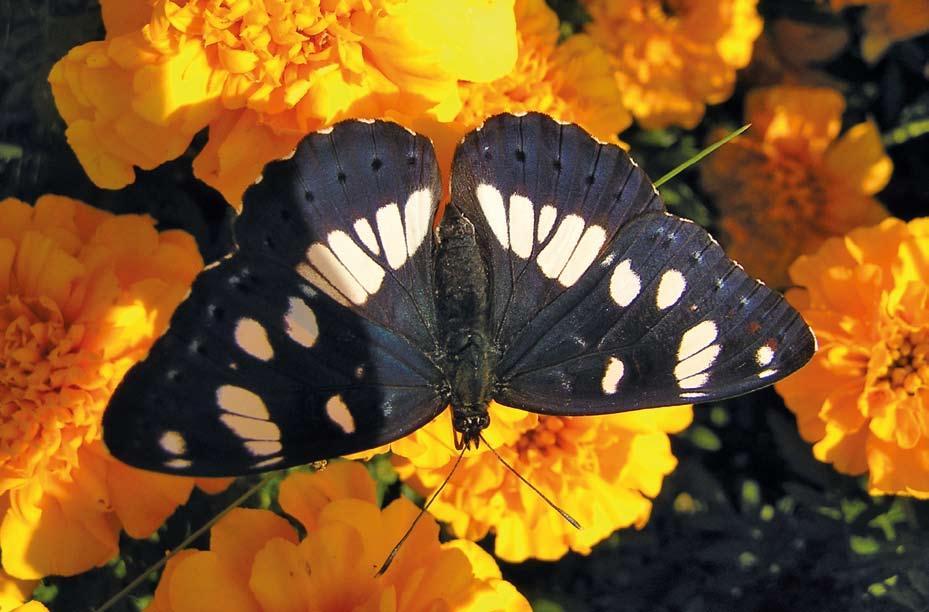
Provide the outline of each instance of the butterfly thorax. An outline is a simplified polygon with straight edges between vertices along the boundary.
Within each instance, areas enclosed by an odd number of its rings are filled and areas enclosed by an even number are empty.
[[[492,374],[498,358],[490,333],[489,279],[485,263],[478,248],[473,224],[454,206],[449,206],[441,224],[436,230],[435,263],[436,302],[444,353],[442,366],[448,386],[455,430],[462,435],[457,442],[458,447],[476,445],[481,431],[490,423],[487,408],[494,382]]]

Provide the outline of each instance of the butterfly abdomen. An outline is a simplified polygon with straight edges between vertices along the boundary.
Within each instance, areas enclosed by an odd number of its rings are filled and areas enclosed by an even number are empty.
[[[490,400],[493,381],[492,373],[498,360],[491,334],[489,289],[490,283],[485,263],[477,244],[473,225],[455,206],[450,206],[436,232],[435,272],[436,306],[445,356],[445,373],[450,390],[454,426],[463,436],[462,443],[467,445],[477,440],[477,434],[488,424],[487,405]]]

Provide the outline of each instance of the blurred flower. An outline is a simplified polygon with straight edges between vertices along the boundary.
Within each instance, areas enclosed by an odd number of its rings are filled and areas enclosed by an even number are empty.
[[[861,54],[868,63],[876,63],[893,43],[920,35],[929,31],[929,4],[923,0],[831,0],[832,9],[837,12],[849,6],[866,5],[862,23],[864,33],[861,39]]]
[[[729,255],[744,265],[749,273],[777,287],[788,286],[787,266],[799,255],[812,252],[828,237],[842,234],[857,226],[876,223],[888,215],[880,203],[870,196],[882,189],[890,179],[893,167],[883,148],[877,126],[870,121],[854,125],[839,138],[844,101],[840,94],[832,89],[781,86],[754,90],[747,95],[744,117],[753,125],[746,134],[723,147],[700,165],[702,184],[719,208],[723,233]],[[727,130],[717,130],[710,135],[710,142],[723,136]]]
[[[549,560],[560,559],[569,549],[585,554],[597,543],[621,527],[645,525],[651,512],[651,498],[659,493],[663,478],[677,466],[667,434],[680,431],[691,423],[692,407],[682,406],[591,417],[565,417],[543,416],[494,404],[490,406],[491,424],[483,435],[505,460],[550,499],[580,522],[581,531],[571,526],[483,447],[466,455],[451,481],[429,510],[438,518],[449,523],[455,535],[473,540],[481,539],[492,529],[495,533],[495,555],[509,562],[519,562],[531,557]],[[424,494],[436,488],[447,476],[458,453],[452,445],[450,411],[445,411],[432,423],[390,446],[400,476]]]
[[[34,579],[51,574],[71,575],[104,563],[116,553],[120,528],[134,537],[148,536],[189,496],[194,480],[135,471],[109,457],[101,441],[101,420],[108,398],[128,368],[141,358],[167,324],[170,316],[203,265],[192,236],[180,231],[156,232],[152,218],[135,215],[116,216],[62,196],[45,195],[32,207],[11,197],[0,202],[0,422],[0,546],[4,571],[19,579]],[[223,482],[198,481],[215,490]]]
[[[481,124],[485,119],[498,113],[535,111],[548,114],[561,121],[576,123],[602,141],[620,144],[617,135],[631,124],[631,117],[624,107],[605,53],[587,34],[575,34],[559,44],[559,19],[543,0],[515,0],[518,56],[514,67],[504,76],[490,82],[462,81],[459,85],[459,94],[463,103],[461,110],[452,121],[443,123],[425,118],[418,119],[399,112],[387,113],[395,120],[430,137],[435,144],[440,167],[447,177],[454,150],[463,135]]]
[[[763,23],[756,10],[757,0],[581,0],[593,19],[585,29],[609,53],[617,84],[625,105],[645,129],[654,129],[676,124],[691,129],[701,120],[706,104],[717,104],[729,98],[734,88],[736,69],[746,66],[750,62],[753,43],[762,31]]]
[[[403,497],[381,510],[376,506],[374,483],[363,466],[355,462],[335,462],[319,473],[293,473],[280,485],[280,507],[302,524],[308,534],[301,542],[294,527],[283,518],[267,510],[234,509],[212,528],[210,551],[185,550],[168,562],[149,612],[175,612],[209,610],[341,612],[349,610],[374,612],[451,610],[498,611],[529,611],[529,604],[510,583],[503,581],[494,560],[472,542],[456,541],[440,544],[438,525],[426,515],[400,549],[392,564],[381,577],[374,574],[417,515],[417,508]]]
[[[800,257],[790,269],[791,277],[800,288],[790,290],[787,295],[815,330],[820,347],[810,364],[775,386],[796,416],[801,435],[812,443],[816,458],[833,464],[839,471],[855,475],[869,472],[869,487],[872,494],[890,493],[929,498],[929,217],[907,223],[891,218],[876,226],[857,229],[843,237],[827,240],[815,254]]]
[[[67,138],[90,178],[101,187],[118,188],[134,181],[134,165],[147,170],[183,153],[198,130],[210,127],[209,142],[193,162],[196,175],[219,190],[236,207],[243,192],[269,160],[291,151],[302,135],[348,117],[382,117],[389,109],[401,109],[410,116],[428,115],[439,121],[450,121],[461,109],[458,80],[490,81],[510,71],[517,55],[512,0],[465,0],[450,3],[437,0],[344,0],[320,4],[319,0],[131,0],[137,11],[152,6],[143,28],[131,11],[111,6],[121,0],[103,0],[103,14],[108,20],[109,38],[75,47],[52,68],[49,79],[58,109],[68,125]]]

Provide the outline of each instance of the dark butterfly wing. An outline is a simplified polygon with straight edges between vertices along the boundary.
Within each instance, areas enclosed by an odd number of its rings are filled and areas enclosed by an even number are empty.
[[[234,225],[238,251],[200,274],[188,298],[175,312],[169,330],[153,347],[148,357],[130,370],[114,394],[104,416],[105,445],[120,460],[142,468],[191,475],[234,475],[285,467],[374,447],[405,435],[429,421],[447,405],[437,386],[442,377],[431,360],[436,326],[428,236],[441,187],[431,144],[390,123],[350,121],[303,139],[292,158],[267,165],[261,181],[246,192],[244,210]]]
[[[665,212],[661,201],[645,174],[616,146],[599,143],[575,126],[561,125],[542,115],[531,114],[520,117],[501,114],[467,137],[456,153],[453,198],[482,236],[491,268],[495,338],[502,354],[496,369],[495,399],[506,405],[552,414],[593,414],[730,397],[769,385],[806,363],[816,348],[810,329],[780,295],[746,276],[701,227]]]

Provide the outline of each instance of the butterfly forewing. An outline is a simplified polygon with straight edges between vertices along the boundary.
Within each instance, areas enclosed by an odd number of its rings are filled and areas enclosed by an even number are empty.
[[[559,123],[543,114],[530,113],[522,116],[502,115],[492,118],[465,138],[456,151],[452,175],[452,201],[473,221],[491,269],[494,334],[502,349],[546,305],[574,285],[587,265],[593,262],[628,219],[649,210],[664,210],[663,204],[645,175],[620,148],[595,141],[576,125]]]
[[[106,445],[116,457],[138,467],[194,475],[229,475],[274,469],[367,449],[406,435],[434,417],[446,404],[437,390],[441,375],[431,360],[436,326],[432,284],[430,230],[440,186],[431,144],[394,124],[350,122],[304,139],[292,158],[269,164],[261,181],[246,192],[243,212],[234,226],[238,251],[198,276],[188,298],[175,312],[169,330],[153,347],[148,357],[130,370],[111,400],[103,422]]]

